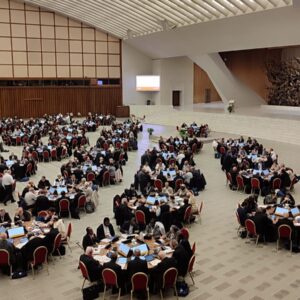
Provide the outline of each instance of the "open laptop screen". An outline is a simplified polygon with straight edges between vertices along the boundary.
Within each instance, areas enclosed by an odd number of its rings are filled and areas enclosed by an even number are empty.
[[[24,227],[21,226],[19,227],[12,228],[7,230],[8,234],[8,238],[12,238],[11,239],[23,236],[25,235]]]

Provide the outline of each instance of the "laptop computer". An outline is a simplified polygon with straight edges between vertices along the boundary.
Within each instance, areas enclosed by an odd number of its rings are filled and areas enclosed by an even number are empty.
[[[149,251],[148,246],[148,245],[144,243],[145,244],[142,244],[138,246],[132,248],[132,250],[133,252],[138,249],[140,250],[141,256],[143,256],[147,255]]]
[[[23,226],[19,226],[21,227],[17,227],[11,228],[7,230],[8,236],[8,238],[12,239],[24,236],[25,235],[25,231]]]
[[[290,211],[293,217],[295,217],[299,215],[300,215],[300,211],[298,207],[294,207],[296,208],[292,208]]]
[[[281,216],[285,215],[289,213],[289,210],[285,208],[279,207],[277,207],[274,214],[277,215]]]
[[[127,257],[128,254],[130,250],[130,247],[123,243],[122,242],[119,246],[118,251],[122,256]]]

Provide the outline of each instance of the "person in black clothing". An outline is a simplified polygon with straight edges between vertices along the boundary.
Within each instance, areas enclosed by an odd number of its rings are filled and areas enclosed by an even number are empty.
[[[38,247],[43,246],[43,239],[34,235],[34,233],[28,233],[27,238],[28,238],[28,242],[21,248],[21,252],[23,260],[23,265],[26,270],[28,266],[28,262],[32,261],[34,252]]]
[[[48,190],[44,189],[40,191],[40,195],[36,198],[35,206],[33,210],[33,214],[37,214],[39,212],[43,210],[48,210],[50,207],[50,202],[47,196],[47,191]]]
[[[115,232],[113,227],[108,217],[105,217],[102,224],[97,228],[97,239],[99,243],[102,239],[107,238],[113,237],[115,236]]]
[[[4,208],[1,208],[0,211],[0,226],[10,226],[10,225],[12,222],[11,218],[7,212],[6,212]]]
[[[124,288],[124,273],[122,270],[121,266],[116,263],[118,257],[117,253],[113,252],[111,252],[110,259],[111,257],[111,261],[108,262],[103,264],[103,269],[108,268],[112,270],[116,273],[119,287]]]
[[[145,216],[146,224],[148,224],[149,223],[151,218],[151,214],[148,207],[145,206],[146,203],[145,200],[139,200],[140,204],[137,208],[137,211],[141,211],[143,212]],[[141,228],[139,229],[143,230],[143,228]]]
[[[174,250],[172,257],[177,261],[178,265],[178,276],[183,276],[183,278],[186,274],[188,269],[189,260],[189,256],[184,247],[175,240],[174,239],[170,241],[170,245],[173,250]]]
[[[39,189],[43,189],[48,188],[46,189],[50,188],[51,184],[50,184],[49,180],[47,180],[45,176],[42,176],[41,180],[39,181],[38,186]]]
[[[100,281],[100,280],[102,277],[102,272],[103,268],[100,264],[99,261],[95,260],[92,255],[93,255],[93,248],[91,247],[87,247],[85,253],[80,256],[80,261],[84,263],[87,269],[91,282]]]
[[[167,257],[165,252],[161,250],[158,254],[158,258],[162,261],[155,266],[150,272],[150,281],[149,285],[151,290],[155,292],[161,289],[163,282],[163,276],[166,271],[170,268],[176,268],[177,270],[177,262],[174,257]]]
[[[132,277],[135,273],[142,272],[146,274],[148,274],[148,267],[147,262],[146,260],[142,260],[140,257],[141,254],[139,249],[136,249],[134,252],[134,259],[128,262],[127,267],[127,274],[129,279],[131,280]]]
[[[58,229],[54,228],[52,223],[49,223],[50,231],[46,234],[44,239],[43,240],[43,245],[47,247],[48,251],[48,255],[49,253],[50,255],[53,250],[54,242],[56,237],[59,233]]]
[[[86,230],[86,234],[83,238],[82,244],[84,251],[89,246],[94,246],[97,242],[97,238],[91,227],[87,227]]]
[[[180,207],[177,211],[177,220],[182,223],[184,220],[185,213],[187,208],[192,205],[189,204],[189,200],[188,198],[184,198],[184,202],[183,206]]]
[[[134,217],[129,221],[125,221],[122,225],[120,231],[123,233],[129,234],[133,234],[139,232],[139,226],[136,222],[136,219]]]
[[[31,220],[31,216],[30,212],[29,212],[25,210],[21,207],[17,207],[19,208],[17,209],[14,217],[14,223],[22,222],[26,222]]]

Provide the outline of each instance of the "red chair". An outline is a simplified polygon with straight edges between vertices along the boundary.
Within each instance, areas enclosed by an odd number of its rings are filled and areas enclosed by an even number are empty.
[[[95,173],[93,172],[88,172],[86,176],[88,182],[89,181],[94,182],[95,180]]]
[[[23,136],[23,139],[22,137],[23,144],[27,144],[29,139],[28,136]]]
[[[177,191],[183,183],[183,180],[179,178],[179,179],[176,180],[175,185],[175,191]]]
[[[192,146],[192,152],[195,154],[198,152],[197,145],[195,142]]]
[[[32,175],[32,169],[33,171],[32,163],[28,163],[28,164],[26,168],[26,176],[30,177],[28,176]]]
[[[251,180],[251,191],[252,195],[256,190],[260,190],[259,191],[260,194],[261,190],[260,182],[258,178],[252,177]]]
[[[109,147],[108,143],[105,142],[103,145],[103,149],[106,151],[107,151]]]
[[[196,243],[194,242],[191,248],[192,249],[192,253],[195,254],[196,250]]]
[[[79,261],[79,265],[82,275],[84,279],[82,286],[82,290],[84,287],[85,281],[87,280],[91,283],[92,283],[90,279],[88,271],[86,265],[81,261]]]
[[[8,251],[4,249],[0,249],[0,266],[3,267],[9,267],[10,272],[10,276],[12,276],[12,266],[10,262],[10,255]]]
[[[133,293],[136,291],[147,291],[147,299],[149,300],[150,298],[149,294],[148,281],[148,277],[145,273],[141,272],[138,272],[133,275],[131,279],[132,288],[131,291],[131,300],[133,299]]]
[[[168,149],[170,153],[173,153],[174,151],[174,145],[171,144],[171,146],[170,144],[168,148],[170,149]]]
[[[194,134],[194,132],[193,128],[188,128],[187,132],[190,137],[192,137]]]
[[[118,284],[118,279],[116,274],[112,269],[106,268],[102,271],[102,275],[104,286],[103,299],[105,299],[105,296],[107,288],[111,287],[115,287],[119,290],[118,299],[120,299],[121,291],[121,289]]]
[[[292,254],[292,229],[289,225],[285,224],[283,224],[278,227],[278,231],[277,248],[277,252],[279,249],[279,245],[280,239],[288,240],[290,243],[290,251]]]
[[[272,189],[274,190],[279,189],[281,188],[281,184],[282,182],[280,178],[275,178],[272,183]]]
[[[102,186],[105,186],[110,185],[110,176],[109,171],[105,171],[103,175],[102,184]]]
[[[123,149],[126,153],[128,150],[128,142],[124,142],[123,145]]]
[[[181,232],[180,232],[184,238],[188,240],[189,238],[189,232],[188,228],[183,227],[181,230]]]
[[[62,244],[67,244],[67,245],[69,249],[71,253],[72,251],[69,243],[70,241],[72,230],[72,224],[71,222],[68,224],[66,238],[64,239],[62,239]]]
[[[86,145],[87,141],[86,138],[82,138],[80,144],[82,146]]]
[[[59,215],[60,217],[62,213],[68,213],[68,217],[70,214],[70,203],[68,199],[61,199],[59,202]]]
[[[237,175],[236,177],[237,185],[237,190],[243,190],[241,191],[245,192],[245,189],[246,187],[244,183],[243,177],[241,175]]]
[[[120,142],[116,142],[115,147],[117,148],[115,149],[120,149],[121,147],[121,143]]]
[[[224,146],[221,146],[219,151],[221,155],[222,154],[225,154],[226,152],[226,150]]]
[[[163,185],[162,181],[160,179],[156,179],[154,182],[154,185],[158,190],[160,193],[162,191]]]
[[[32,153],[32,158],[36,161],[40,160],[39,159],[38,153],[36,151],[32,151],[31,155]]]
[[[176,164],[176,160],[174,158],[170,158],[168,162],[168,164],[169,166],[173,164]]]
[[[255,238],[256,236],[256,244],[255,242],[256,246],[257,246],[260,235],[258,233],[257,235],[256,226],[254,222],[255,221],[253,221],[249,219],[248,218],[245,222],[245,226],[247,233],[246,239],[247,238],[249,238],[251,236]]]
[[[168,288],[173,288],[174,292],[176,295],[176,299],[178,300],[178,296],[176,286],[176,284],[178,272],[176,268],[170,268],[164,272],[163,277],[163,281],[162,286],[160,290],[161,299],[163,299],[163,290],[170,289]]]
[[[72,140],[72,148],[74,149],[77,145],[78,144],[78,140],[75,138],[73,139]]]
[[[68,155],[67,150],[68,149],[64,148],[62,150],[61,158],[66,158]]]
[[[58,233],[55,238],[53,245],[53,248],[50,254],[51,256],[52,257],[53,257],[53,253],[56,251],[57,251],[61,259],[61,255],[59,249],[59,248],[61,245],[62,237],[60,233]]]
[[[190,224],[190,221],[192,213],[192,206],[190,206],[186,208],[184,216],[183,223],[188,224]]]
[[[188,265],[188,272],[192,280],[194,286],[195,283],[192,275],[194,263],[195,263],[195,255],[191,255],[193,256],[191,257]]]
[[[49,162],[50,158],[49,152],[46,150],[44,150],[43,153],[43,161],[46,162],[46,161]]]
[[[22,141],[20,136],[17,136],[16,139],[16,146],[18,146],[22,144]]]
[[[298,181],[296,177],[294,177],[293,180],[292,179],[290,186],[286,189],[289,190],[290,192],[294,191],[294,186],[297,182]]]
[[[140,225],[144,225],[145,227],[146,223],[146,220],[144,212],[140,210],[136,210],[135,212],[135,216],[136,222]]]
[[[226,172],[226,185],[230,185],[228,184],[232,185],[232,177],[230,172]]]
[[[48,251],[46,247],[44,246],[40,246],[34,250],[33,256],[33,260],[29,262],[29,264],[31,267],[33,278],[33,280],[35,275],[34,268],[35,267],[41,265],[46,265],[46,267],[48,275],[49,275],[48,263],[47,259],[48,255]]]
[[[56,149],[52,149],[51,152],[51,160],[57,160],[57,150]]]
[[[81,195],[78,200],[78,207],[77,205],[78,210],[83,209],[85,212],[86,197],[85,195]]]
[[[48,214],[46,210],[43,210],[38,212],[38,217],[47,217]]]

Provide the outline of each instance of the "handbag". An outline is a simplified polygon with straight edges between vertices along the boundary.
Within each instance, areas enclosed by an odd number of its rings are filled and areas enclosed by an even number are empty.
[[[85,208],[86,213],[93,213],[95,210],[95,206],[93,202],[91,201],[87,202],[86,201]]]
[[[177,292],[179,297],[186,297],[189,293],[189,288],[188,284],[184,281],[180,282],[177,282],[176,285]]]

